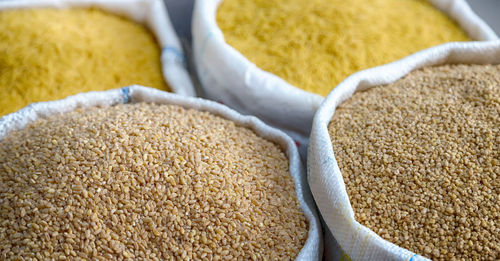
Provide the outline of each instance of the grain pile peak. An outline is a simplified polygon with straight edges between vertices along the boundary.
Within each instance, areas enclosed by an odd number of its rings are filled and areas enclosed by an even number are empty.
[[[0,258],[57,258],[109,260],[141,259],[162,260],[178,258],[196,260],[290,260],[295,258],[304,244],[308,234],[307,221],[300,208],[288,167],[290,163],[279,146],[258,136],[251,130],[209,113],[175,106],[140,103],[101,108],[82,109],[36,121],[24,129],[10,134],[0,142]]]
[[[160,56],[161,51],[154,37],[144,26],[118,16],[96,9],[43,9],[21,9],[0,11],[0,88],[2,92],[0,99],[0,116],[16,111],[30,103],[59,99],[82,92],[110,89],[137,84],[169,91],[162,74]]]
[[[500,65],[445,65],[416,70],[400,80],[386,86],[375,87],[358,93],[337,108],[328,128],[335,153],[357,221],[366,226],[388,241],[434,260],[498,260],[500,256]]]
[[[217,13],[217,22],[225,36],[225,41],[262,69],[277,75],[296,87],[325,96],[339,83],[354,72],[395,61],[420,50],[450,41],[465,41],[470,40],[456,23],[424,0],[312,0],[308,1],[298,0],[224,0],[219,7]]]

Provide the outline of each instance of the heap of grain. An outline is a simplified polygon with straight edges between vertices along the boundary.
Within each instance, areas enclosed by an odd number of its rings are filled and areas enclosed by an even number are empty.
[[[85,109],[36,121],[24,129],[10,134],[0,142],[0,255],[1,259],[18,258],[69,258],[121,260],[125,258],[159,260],[175,257],[184,259],[231,260],[287,260],[294,259],[306,241],[308,225],[297,200],[293,181],[288,170],[289,162],[279,146],[258,136],[251,130],[237,125],[233,122],[208,113],[171,105],[141,104]]]
[[[338,107],[328,127],[336,159],[341,170],[356,220],[387,240],[421,255],[437,260],[495,260],[500,259],[500,65],[446,65],[421,69],[411,73],[401,80],[386,86],[372,88],[358,93]]]
[[[118,16],[94,9],[20,9],[0,11],[0,88],[2,92],[0,99],[0,116],[16,111],[30,103],[58,99],[81,92],[116,88],[136,84],[168,90],[161,71],[160,49],[153,35],[143,26]]]
[[[453,41],[465,41],[469,39],[461,29],[451,20],[424,0],[348,0],[315,0],[311,1],[295,0],[224,0],[218,9],[217,22],[224,34],[225,41],[262,69],[277,75],[296,87],[325,96],[341,81],[354,72],[394,61],[420,50],[443,43]]]

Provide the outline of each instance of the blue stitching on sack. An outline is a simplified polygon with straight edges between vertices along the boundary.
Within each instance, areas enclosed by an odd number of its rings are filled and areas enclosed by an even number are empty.
[[[162,53],[172,52],[170,53],[172,53],[179,58],[181,63],[183,63],[185,62],[185,58],[182,52],[177,49],[177,48],[170,46],[166,46],[162,48]]]
[[[206,47],[209,39],[213,37],[214,33],[212,32],[210,32],[205,36],[204,41],[201,47],[201,51],[200,49],[201,56],[203,56],[205,52]]]
[[[407,261],[412,261],[414,258],[415,256],[416,258],[417,254],[415,254]]]
[[[129,103],[130,99],[130,90],[129,86],[125,87],[124,87],[121,89],[124,100],[124,103]]]
[[[213,37],[214,35],[213,31],[212,31],[208,33],[204,38],[202,45],[200,49],[200,56],[202,56],[205,54],[206,48],[208,44],[209,39]],[[203,69],[203,67],[200,71],[200,74],[203,76],[200,78],[205,78],[209,73],[207,69]]]

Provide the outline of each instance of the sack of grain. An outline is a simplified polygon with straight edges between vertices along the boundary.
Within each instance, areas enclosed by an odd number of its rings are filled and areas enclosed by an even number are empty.
[[[306,183],[306,175],[295,144],[286,134],[268,126],[254,116],[244,116],[218,103],[198,98],[186,97],[140,86],[131,86],[107,91],[82,93],[57,101],[35,103],[19,111],[0,118],[0,177],[5,185],[0,187],[1,201],[0,256],[5,259],[18,255],[26,257],[33,255],[42,259],[46,255],[90,258],[105,257],[109,259],[120,257],[153,258],[167,259],[172,256],[194,259],[208,258],[283,259],[292,255],[298,260],[319,260],[322,254],[321,228],[311,194]],[[15,195],[24,190],[23,195],[45,193],[46,197],[29,196],[21,207]],[[38,176],[28,184],[24,178],[17,179],[26,173]],[[66,239],[68,230],[77,237]],[[15,233],[20,229],[29,229],[29,233]],[[22,210],[11,212],[7,210],[17,206]],[[20,225],[28,218],[30,223],[28,227]],[[44,219],[37,218],[37,206]],[[37,233],[38,226],[45,226],[44,231]],[[10,157],[20,155],[19,161]],[[24,146],[15,145],[28,141]],[[73,193],[84,193],[82,197]]]
[[[288,131],[301,142],[306,142],[311,126],[313,115],[325,97],[315,93],[303,90],[300,86],[276,75],[251,62],[249,57],[245,56],[228,43],[216,20],[219,6],[225,4],[222,0],[203,0],[195,2],[192,27],[194,57],[197,71],[205,92],[209,98],[223,103],[243,113],[257,116],[265,121]],[[294,18],[304,24],[326,24],[338,15],[331,15],[327,18],[310,15],[306,12],[321,12],[316,2],[304,4],[304,11],[291,4],[282,9],[275,7],[277,1],[242,1],[239,5],[233,1],[231,6],[242,12],[233,15],[235,35],[239,35],[243,39],[251,38],[255,45],[266,41],[269,35],[264,35],[260,32],[267,32],[276,38],[289,36],[284,41],[291,40],[289,44],[270,50],[266,50],[274,44],[268,44],[264,47],[258,46],[246,46],[247,52],[261,52],[280,61],[286,60],[283,71],[293,68],[300,68],[291,76],[307,78],[304,74],[305,69],[311,69],[319,74],[318,79],[309,79],[310,85],[314,87],[321,81],[326,81],[331,74],[336,74],[337,70],[326,71],[323,65],[310,60],[310,64],[290,64],[286,57],[280,56],[288,45],[306,45],[309,38],[320,39],[327,33],[339,31],[339,28],[320,28],[317,33],[301,37],[300,31],[288,36],[286,31],[270,31],[275,24],[291,24],[286,15],[262,24],[263,28],[259,28],[256,21],[263,22],[269,15],[268,10],[273,6],[275,13],[284,13],[290,10],[304,13]],[[456,21],[469,37],[475,40],[489,40],[497,38],[494,32],[478,17],[474,14],[465,1],[443,0],[433,0],[432,4]],[[354,43],[347,42],[346,50],[327,50],[330,54],[321,57],[334,57],[335,53],[344,53],[362,43],[358,42]],[[374,53],[363,55],[359,53],[353,56],[358,61],[373,60]],[[255,12],[242,10],[246,6],[260,5],[267,7]],[[307,52],[313,53],[319,50],[307,50],[302,53],[294,53],[296,57],[307,60]],[[255,33],[239,29],[246,24],[255,25]],[[421,33],[417,37],[425,35],[429,37],[440,35],[440,33]],[[355,19],[362,19],[364,16],[350,10]],[[265,59],[269,68],[274,66],[272,59]],[[411,12],[411,8],[399,8],[397,12],[404,11]],[[427,14],[422,14],[426,17],[420,22],[431,21]],[[381,9],[376,15],[383,16]],[[366,40],[377,42],[376,38]],[[337,84],[329,82],[332,88]],[[339,1],[347,4],[352,1]],[[401,24],[400,20],[392,24]],[[326,8],[332,4],[325,3]],[[297,38],[297,42],[293,42]]]
[[[451,260],[456,258],[492,260],[500,256],[498,225],[494,220],[498,220],[498,190],[488,190],[498,186],[498,179],[487,175],[498,175],[498,161],[499,87],[500,41],[451,43],[422,51],[396,62],[357,73],[348,78],[333,90],[315,114],[308,151],[308,181],[321,214],[336,240],[346,254],[354,260],[423,260],[427,257],[438,260]],[[405,200],[407,209],[402,210],[396,205]],[[427,199],[426,185],[434,186]],[[450,186],[446,182],[452,175],[451,182],[459,182]],[[474,196],[483,193],[488,194],[484,199]],[[421,116],[410,113],[414,111],[422,112]],[[406,89],[394,89],[398,84]],[[379,95],[371,96],[377,88]],[[462,201],[474,209],[462,205]],[[466,202],[472,197],[475,202]]]
[[[195,91],[186,68],[185,58],[183,52],[181,44],[170,21],[165,5],[162,0],[131,0],[121,1],[87,0],[82,1],[74,0],[22,0],[20,1],[0,1],[0,12],[4,10],[42,8],[55,8],[59,9],[80,8],[97,8],[110,13],[122,16],[145,26],[153,33],[161,49],[161,61],[163,77],[173,92],[181,95],[192,96],[196,95]]]

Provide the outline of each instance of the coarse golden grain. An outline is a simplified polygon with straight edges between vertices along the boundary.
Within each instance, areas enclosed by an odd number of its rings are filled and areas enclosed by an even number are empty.
[[[500,260],[500,76],[500,65],[445,65],[425,68],[413,72],[397,82],[358,93],[337,108],[328,128],[335,153],[357,221],[371,229],[385,239],[418,254],[437,260]]]
[[[80,109],[69,113],[39,120],[22,130],[12,133],[0,142],[0,259],[31,258],[66,258],[78,260],[130,260],[135,259],[164,260],[168,259],[225,260],[270,259],[283,260],[294,259],[306,241],[308,224],[298,204],[293,180],[289,174],[288,161],[283,151],[277,145],[258,136],[251,130],[209,113],[170,105],[156,105],[142,103],[100,108]]]

